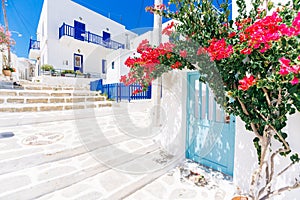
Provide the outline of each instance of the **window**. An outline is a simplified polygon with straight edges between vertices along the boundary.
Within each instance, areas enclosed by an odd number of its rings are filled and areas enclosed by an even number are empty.
[[[104,59],[102,59],[102,73],[105,74],[106,74],[106,65],[107,61]]]
[[[114,60],[111,64],[112,68],[113,70],[114,68]]]
[[[44,37],[44,22],[42,22],[42,37]]]

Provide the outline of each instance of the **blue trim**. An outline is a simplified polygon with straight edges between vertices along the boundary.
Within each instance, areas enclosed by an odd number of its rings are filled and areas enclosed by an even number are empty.
[[[86,34],[85,28],[85,24],[78,21],[74,20],[74,38],[78,40],[84,41],[85,39],[85,32]]]
[[[132,100],[151,99],[152,88],[150,85],[147,90],[139,93],[137,94],[133,94],[133,92],[137,89],[141,89],[141,86],[138,84],[132,84],[128,86],[126,86],[122,83],[104,84],[102,84],[102,80],[101,79],[97,81],[90,82],[90,90],[93,91],[101,91],[101,93],[106,93],[109,99],[115,99],[118,103],[122,100],[128,100],[129,102]]]
[[[106,74],[107,70],[107,61],[104,59],[102,59],[102,74]]]
[[[78,69],[82,74],[83,72],[83,55],[74,53],[73,60],[75,61],[73,63],[74,67],[74,71],[75,73]],[[80,59],[80,64],[79,62],[80,66],[79,67],[77,62],[76,64],[76,58],[79,57]]]
[[[105,41],[102,36],[86,31],[81,30],[80,35],[85,35],[84,39],[82,40],[82,38],[77,38],[77,36],[75,36],[75,28],[71,26],[64,23],[63,23],[61,27],[59,29],[59,38],[60,40],[63,36],[67,36],[72,37],[75,39],[88,42],[89,43],[97,44],[110,49],[115,49],[115,50],[120,48],[123,49],[125,48],[125,45],[121,43],[109,39],[109,41]]]
[[[40,50],[40,41],[35,40],[31,39],[30,40],[29,47],[28,51],[33,50]]]
[[[187,112],[186,121],[186,149],[185,151],[186,157],[206,166],[222,172],[233,177],[234,161],[235,133],[235,117],[230,115],[230,122],[228,123],[224,120],[216,122],[216,102],[208,102],[212,99],[206,94],[210,94],[209,88],[205,85],[200,82],[199,85],[199,92],[196,94],[195,84],[199,77],[199,72],[191,72],[187,74],[187,92],[186,114]],[[211,147],[203,145],[203,138],[209,139],[206,141],[215,141]],[[205,98],[202,100],[202,87],[206,87]],[[199,113],[195,113],[195,109],[196,103],[199,107]],[[220,131],[219,135],[209,135],[215,131]],[[207,115],[208,119],[203,119],[203,114]],[[198,97],[198,102],[196,102],[196,95],[200,95]],[[204,154],[203,150],[206,150],[208,154]],[[208,104],[212,104],[210,109]],[[225,117],[223,112],[220,113]],[[212,148],[210,149],[202,149],[204,148]],[[202,109],[203,105],[206,108]]]

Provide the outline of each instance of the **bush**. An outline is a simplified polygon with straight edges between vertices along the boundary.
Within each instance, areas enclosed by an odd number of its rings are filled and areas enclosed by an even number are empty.
[[[44,71],[54,71],[54,67],[53,66],[48,64],[45,64],[41,66],[41,69]]]
[[[74,70],[64,70],[60,73],[65,74],[75,74]]]

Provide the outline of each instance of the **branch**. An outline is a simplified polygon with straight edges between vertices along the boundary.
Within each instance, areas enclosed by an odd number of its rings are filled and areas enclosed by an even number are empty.
[[[281,104],[282,100],[282,93],[281,95],[282,90],[280,87],[279,90],[277,102],[276,106],[278,109],[279,104]]]
[[[259,200],[267,200],[272,196],[288,190],[297,189],[295,188],[300,188],[300,182],[298,181],[297,180],[295,184],[291,186],[287,186],[271,192],[266,195]]]
[[[277,136],[278,136],[280,140],[284,145],[286,149],[284,152],[286,152],[290,151],[290,147],[289,146],[285,140],[278,132],[272,124],[268,124],[268,125],[272,130],[273,128],[273,130]],[[255,109],[256,112],[267,122],[268,122],[268,118],[267,118]]]
[[[263,139],[262,137],[258,132],[257,128],[256,128],[254,123],[252,121],[250,124],[252,129],[256,136],[257,137],[258,137],[260,141]],[[248,116],[250,115],[246,108],[245,104],[241,101],[239,97],[237,97],[237,99],[239,102],[241,106],[244,113],[245,114]]]
[[[266,88],[263,87],[262,89],[266,97],[266,99],[269,107],[270,105],[271,107],[271,103],[270,98],[266,89]]]
[[[280,176],[281,175],[295,164],[295,162],[290,163],[286,168],[285,168],[280,172],[279,172],[277,176]]]
[[[268,178],[266,178],[266,186],[259,191],[259,193],[258,197],[260,197],[263,193],[264,192],[267,190],[267,191],[271,191],[271,184],[273,179],[274,173],[275,170],[273,169],[275,168],[274,165],[274,160],[275,156],[282,152],[284,152],[284,149],[280,149],[278,150],[274,153],[272,155],[270,161],[271,165],[270,174]],[[290,168],[290,164],[289,166],[284,169],[284,170],[277,174],[277,178],[278,177],[285,171],[289,168]]]
[[[285,148],[285,152],[287,152],[291,150],[290,147],[283,137],[282,137],[274,127],[273,125],[269,124],[269,125],[273,130],[275,133],[279,138],[284,145],[286,149]]]

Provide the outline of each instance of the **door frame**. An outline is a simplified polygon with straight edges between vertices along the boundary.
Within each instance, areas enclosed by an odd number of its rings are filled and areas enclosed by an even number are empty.
[[[195,136],[190,134],[195,130],[189,130],[194,127],[190,127],[195,123],[190,121],[190,116],[196,112],[191,110],[191,108],[195,109],[195,104],[200,102],[195,102],[195,100],[191,100],[192,96],[191,97],[192,93],[195,97],[195,91],[196,93],[195,86],[191,84],[193,83],[194,84],[196,80],[198,80],[200,75],[199,72],[194,71],[196,72],[188,72],[187,75],[187,90],[186,113],[186,145],[185,152],[186,158],[192,159],[193,160],[205,166],[213,168],[214,170],[218,170],[217,167],[213,167],[207,161],[204,157],[200,159],[196,159],[197,152],[196,152],[194,147],[190,147],[193,145],[193,141],[196,137]],[[228,156],[228,162],[226,168],[226,170],[222,172],[228,175],[233,176],[234,166],[234,162],[235,134],[235,117],[231,115],[230,118],[228,126],[229,130],[229,136],[225,135],[230,141],[230,147],[227,154],[224,155]],[[202,106],[198,105],[198,113],[202,114]],[[200,129],[201,129],[200,123],[198,123],[202,120],[199,118],[197,122],[196,123],[200,124],[196,127]],[[224,116],[224,122],[222,123],[226,124],[225,115]],[[223,165],[220,163],[214,163],[217,165]],[[225,130],[223,125],[222,130],[227,131]],[[206,100],[207,100],[207,95],[205,96]],[[215,108],[214,107],[213,112],[215,112]],[[207,113],[207,110],[203,111]],[[192,153],[191,150],[195,150]],[[205,94],[209,94],[208,92]],[[216,104],[216,102],[213,103]]]
[[[83,55],[81,54],[74,53],[73,59],[74,63],[73,61],[74,65],[73,63],[74,68],[74,72],[76,72],[78,69],[82,74],[83,72]]]

